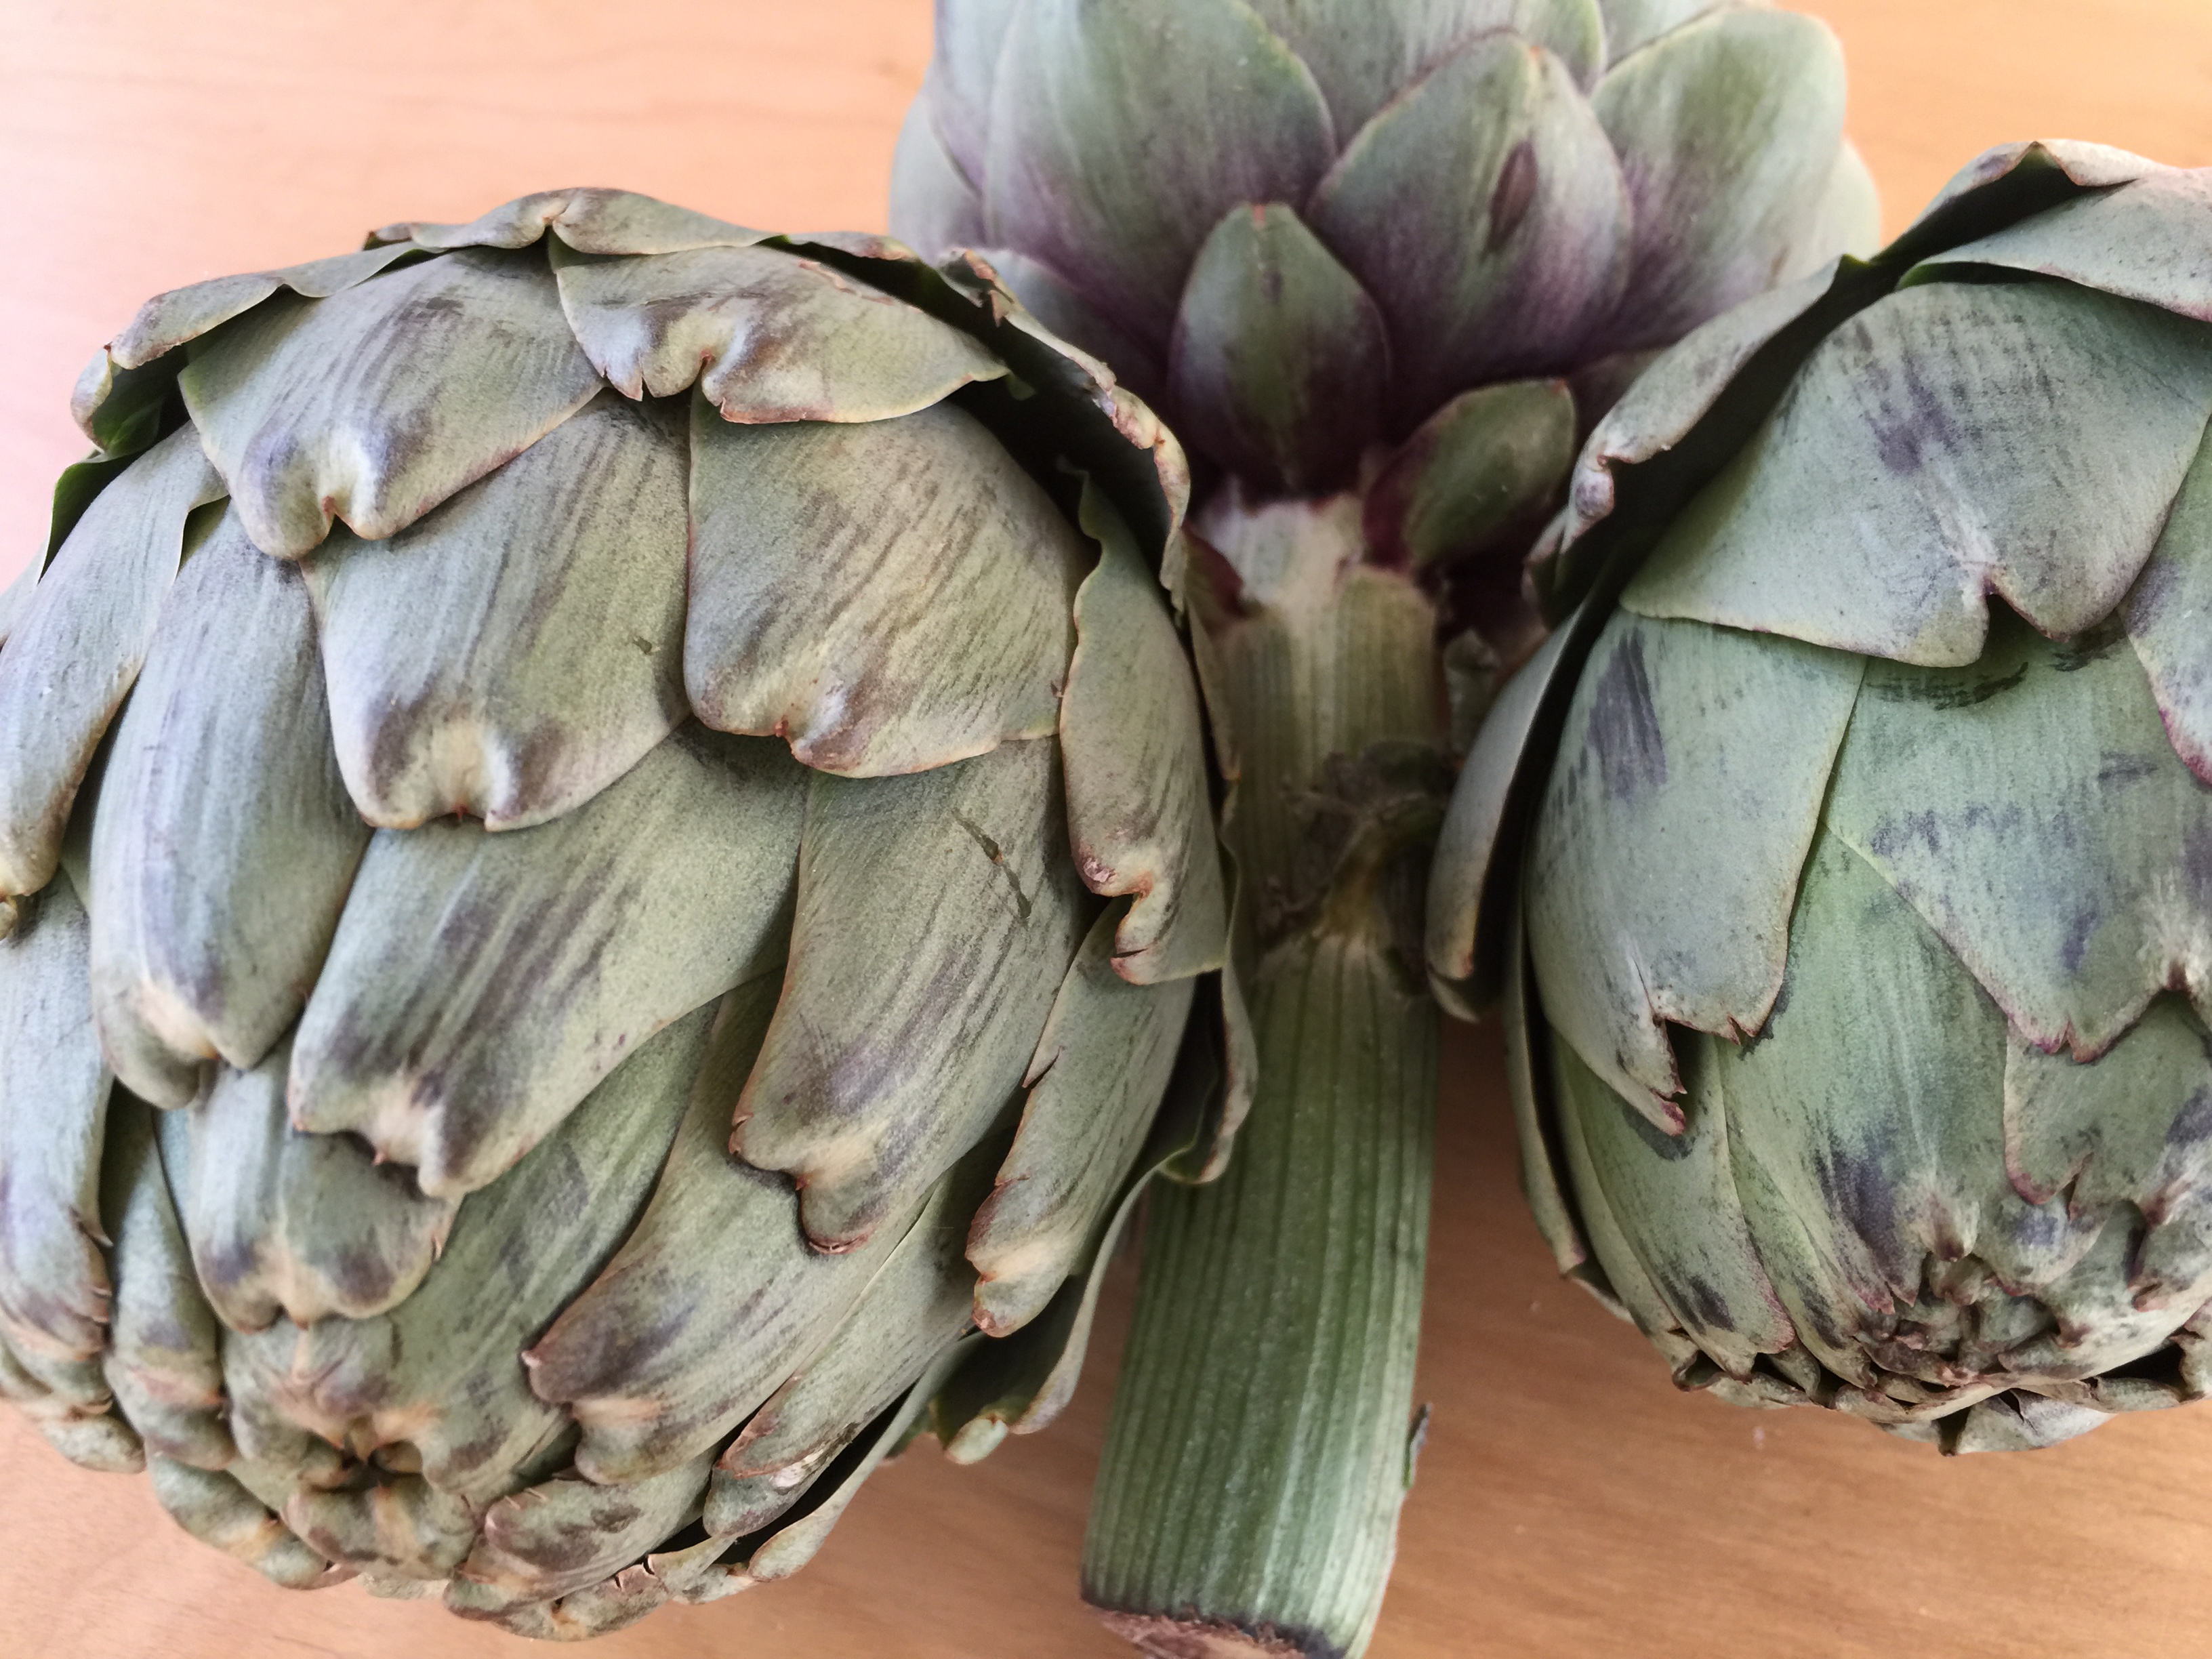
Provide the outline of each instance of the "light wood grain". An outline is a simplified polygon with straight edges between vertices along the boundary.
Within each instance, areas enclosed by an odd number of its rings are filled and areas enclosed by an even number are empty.
[[[1460,1031],[1449,1053],[1421,1392],[1437,1407],[1374,1659],[1772,1659],[1772,1656],[2185,1659],[2212,1652],[2201,1595],[2212,1560],[2212,1410],[2127,1419],[2051,1452],[1952,1461],[1824,1413],[1749,1413],[1673,1391],[1643,1341],[1552,1273],[1517,1195],[1492,1039]],[[738,220],[778,227],[879,226],[891,135],[927,56],[926,0],[521,0],[339,5],[326,0],[0,0],[0,166],[9,230],[0,293],[0,579],[41,538],[50,477],[82,447],[63,410],[76,369],[149,293],[218,272],[301,259],[350,246],[366,227],[399,217],[461,217],[530,188],[618,182]],[[965,1471],[920,1449],[872,1481],[816,1564],[793,1582],[708,1607],[670,1609],[596,1647],[605,1658],[1103,1659],[1126,1651],[1082,1613],[1073,1592],[1083,1519],[1126,1309],[1126,1263],[1082,1392],[1060,1425]],[[1853,130],[1884,186],[1892,229],[1973,152],[2007,137],[2093,137],[2182,164],[2212,165],[2212,4],[2206,0],[1827,0],[1853,64]],[[308,1595],[280,1591],[173,1529],[142,1482],[78,1472],[0,1412],[0,1656],[249,1659],[520,1655],[517,1639],[349,1586]]]

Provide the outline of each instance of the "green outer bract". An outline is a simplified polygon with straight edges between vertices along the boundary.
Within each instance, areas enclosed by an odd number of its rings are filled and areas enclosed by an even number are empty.
[[[1249,1084],[1194,681],[1170,564],[1187,489],[1180,450],[1148,410],[967,262],[933,268],[880,237],[775,238],[617,191],[527,197],[469,225],[396,227],[361,253],[161,295],[86,373],[76,413],[100,449],[58,496],[53,551],[0,611],[0,1387],[81,1463],[150,1470],[159,1500],[186,1529],[295,1587],[354,1577],[539,1638],[581,1637],[795,1571],[872,1469],[926,1421],[965,1460],[1051,1419],[1074,1387],[1106,1251],[1152,1173],[1216,1161]]]
[[[2212,1391],[2212,179],[2093,146],[2051,143],[1995,149],[1968,167],[1893,247],[1718,319],[1656,364],[1589,441],[1567,515],[1536,573],[1559,630],[1500,699],[1454,799],[1430,889],[1428,960],[1441,997],[1462,1009],[1504,1001],[1528,1193],[1559,1261],[1638,1322],[1687,1386],[1756,1405],[1827,1405],[1954,1452],[2036,1446]]]

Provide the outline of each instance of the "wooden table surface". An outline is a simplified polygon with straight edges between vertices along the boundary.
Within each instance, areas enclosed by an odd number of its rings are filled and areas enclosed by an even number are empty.
[[[1922,1655],[1936,1659],[2212,1656],[2212,1409],[2126,1419],[2053,1451],[1952,1460],[1822,1413],[1752,1413],[1674,1393],[1643,1341],[1552,1273],[1518,1198],[1492,1039],[1460,1031],[1448,1054],[1421,1391],[1437,1407],[1374,1659],[1691,1659]],[[745,222],[797,229],[880,226],[891,137],[928,52],[927,0],[0,0],[0,190],[9,231],[0,276],[0,581],[42,540],[50,477],[82,447],[64,412],[75,372],[148,294],[202,277],[343,251],[368,227],[400,218],[463,218],[529,189],[619,183]],[[1127,1650],[1088,1620],[1073,1595],[1081,1532],[1129,1290],[1125,1264],[1078,1402],[1057,1427],[964,1471],[921,1449],[875,1478],[813,1566],[789,1583],[708,1607],[670,1609],[598,1644],[604,1659],[740,1659],[798,1652],[816,1659],[1105,1659]],[[1966,158],[1992,142],[2039,135],[2098,138],[2179,164],[2212,165],[2212,0],[1816,0],[1850,53],[1854,131],[1882,185],[1893,230]],[[520,1655],[518,1638],[348,1587],[307,1595],[279,1590],[170,1527],[143,1481],[78,1472],[0,1411],[0,1656],[29,1659]]]

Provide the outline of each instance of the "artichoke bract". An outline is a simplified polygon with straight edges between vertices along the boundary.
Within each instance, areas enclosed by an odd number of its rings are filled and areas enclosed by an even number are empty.
[[[1589,440],[1561,527],[1536,569],[1560,629],[1503,694],[1462,777],[1431,888],[1429,958],[1443,995],[1468,1008],[1502,1000],[1528,1194],[1559,1261],[1634,1319],[1671,1362],[1677,1383],[1752,1404],[1829,1406],[1954,1452],[2037,1446],[2212,1389],[2212,173],[2172,170],[2095,146],[2056,143],[1994,150],[1966,169],[1894,246],[1717,319],[1654,367]]]
[[[1580,434],[1655,352],[1726,308],[1875,240],[1873,187],[1842,134],[1844,84],[1837,43],[1816,21],[1760,6],[1553,0],[939,0],[937,52],[900,140],[891,226],[922,249],[973,248],[1047,324],[1096,353],[1170,418],[1199,464],[1188,556],[1200,670],[1241,881],[1234,946],[1257,1027],[1258,1103],[1218,1182],[1156,1193],[1133,1329],[1092,1518],[1085,1591],[1124,1634],[1165,1650],[1355,1652],[1378,1611],[1419,1431],[1409,1428],[1426,1224],[1437,1034],[1419,946],[1422,884],[1455,762],[1500,672],[1533,650],[1542,630],[1521,588],[1521,556],[1558,501]]]
[[[294,1586],[353,1576],[538,1637],[581,1636],[795,1571],[879,1461],[926,1425],[967,1460],[1053,1416],[1074,1386],[1104,1249],[1146,1175],[1175,1157],[1205,1164],[1227,1104],[1224,899],[1195,685],[1159,567],[1186,491],[1180,450],[1146,410],[970,266],[935,270],[882,238],[777,238],[618,191],[527,197],[468,225],[394,227],[356,253],[160,295],[87,371],[76,412],[99,449],[58,487],[54,547],[8,602],[0,661],[0,1385],[69,1456],[97,1468],[139,1468],[184,1528]]]

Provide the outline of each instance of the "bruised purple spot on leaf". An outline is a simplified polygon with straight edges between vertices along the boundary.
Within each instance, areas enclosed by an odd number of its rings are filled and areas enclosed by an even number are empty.
[[[1814,1174],[1826,1206],[1881,1259],[1898,1238],[1897,1193],[1880,1160],[1840,1144],[1832,1144],[1815,1161]],[[1892,1278],[1898,1277],[1903,1264],[1883,1261],[1881,1265]]]
[[[1917,843],[1932,855],[1941,855],[1944,836],[1939,815],[1935,811],[1905,814],[1879,825],[1868,838],[1869,849],[1877,860],[1893,860]]]
[[[1488,232],[1484,252],[1495,253],[1511,236],[1526,216],[1536,196],[1540,171],[1532,139],[1523,138],[1511,151],[1502,166],[1488,206]]]
[[[1863,321],[1856,321],[1839,337],[1848,354],[1855,359],[1864,386],[1866,411],[1875,433],[1878,459],[1893,475],[1906,476],[1920,471],[1936,454],[1957,449],[1967,441],[1952,411],[1954,404],[1968,400],[1963,389],[1955,388],[1947,398],[1923,378],[1923,360],[1915,356],[1899,365],[1885,357],[1875,344],[1872,331]]]
[[[1669,1281],[1665,1287],[1671,1304],[1688,1314],[1705,1329],[1733,1332],[1739,1328],[1720,1290],[1710,1279],[1693,1273],[1679,1280]]]
[[[1668,773],[1663,737],[1658,724],[1641,637],[1632,633],[1625,637],[1596,684],[1589,720],[1589,739],[1597,754],[1607,796],[1613,800],[1626,800],[1665,784]]]
[[[2177,1149],[2197,1145],[2212,1138],[2212,1087],[2201,1085],[2191,1093],[2168,1127],[2164,1137],[2165,1146]]]
[[[2099,787],[2107,788],[2130,784],[2156,776],[2163,769],[2161,762],[2154,757],[2107,751],[2101,757],[2097,776]]]
[[[2078,973],[2087,956],[2089,945],[2102,921],[2101,914],[2094,908],[2086,907],[2079,910],[2069,919],[2061,946],[2061,962],[2069,974]]]
[[[2190,894],[2200,909],[2212,906],[2212,823],[2201,821],[2187,832],[2182,849],[2182,867],[2188,882]]]

